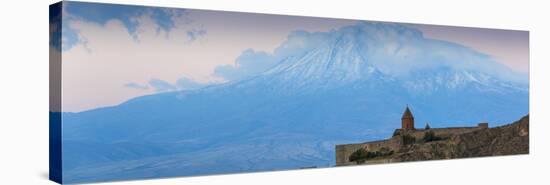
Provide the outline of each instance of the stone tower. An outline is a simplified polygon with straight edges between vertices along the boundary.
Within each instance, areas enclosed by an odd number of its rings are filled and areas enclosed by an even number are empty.
[[[403,114],[402,119],[402,129],[405,130],[414,130],[414,118],[408,106],[408,104]]]

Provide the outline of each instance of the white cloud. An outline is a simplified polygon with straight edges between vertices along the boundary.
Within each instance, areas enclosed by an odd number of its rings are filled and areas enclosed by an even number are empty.
[[[162,92],[173,91],[177,90],[177,87],[168,82],[164,81],[165,80],[156,79],[152,79],[147,83],[151,86],[158,92]]]
[[[82,41],[86,41],[68,50],[63,52],[63,103],[64,111],[79,111],[102,106],[116,105],[132,97],[155,93],[155,89],[150,88],[141,90],[131,89],[123,86],[129,83],[146,84],[153,78],[171,81],[175,81],[182,77],[188,77],[204,83],[217,80],[207,76],[210,72],[207,68],[212,68],[217,64],[199,63],[193,61],[201,61],[201,54],[194,51],[196,46],[187,44],[186,28],[175,27],[168,33],[162,30],[157,30],[151,18],[146,15],[138,18],[140,25],[136,32],[138,36],[136,40],[119,20],[110,20],[104,25],[89,22],[79,21],[70,22],[71,26],[78,31]]]
[[[281,60],[280,56],[275,56],[263,51],[255,51],[251,49],[246,49],[236,60],[235,65],[222,65],[217,67],[214,72],[214,75],[221,77],[229,81],[238,80],[255,75],[267,70]]]
[[[233,13],[209,11],[196,11],[191,10],[188,15],[174,21],[174,27],[169,30],[159,30],[154,20],[147,13],[134,19],[139,22],[134,38],[121,21],[114,19],[102,24],[78,20],[68,22],[73,29],[77,30],[80,38],[84,41],[63,52],[63,105],[64,111],[81,111],[99,107],[116,105],[134,97],[158,92],[154,88],[140,89],[124,87],[127,83],[148,84],[151,79],[157,79],[165,81],[177,86],[178,80],[185,78],[200,84],[220,83],[227,80],[213,75],[216,67],[224,65],[234,66],[241,53],[249,48],[270,53],[285,40],[289,33],[294,30],[324,31],[353,23],[346,20],[330,20],[315,18],[276,16],[257,14]],[[189,31],[193,32],[195,40],[190,43]],[[266,25],[258,26],[259,22]],[[200,35],[204,37],[195,37]]]
[[[371,64],[383,73],[397,77],[403,77],[423,71],[431,71],[446,68],[458,71],[477,71],[507,81],[526,83],[525,75],[512,70],[488,55],[456,43],[424,37],[422,32],[416,28],[407,26],[403,24],[368,22],[361,22],[354,25],[342,27],[339,29],[327,32],[311,32],[297,31],[290,34],[287,40],[272,53],[267,53],[260,51],[247,50],[243,52],[234,65],[227,65],[216,68],[215,74],[229,80],[234,80],[256,75],[272,67],[285,58],[292,56],[298,56],[313,49],[327,47],[342,47],[333,45],[341,40],[347,40],[346,44],[355,45],[359,52],[364,58],[364,62]]]
[[[128,83],[124,85],[126,87],[135,89],[140,90],[145,90],[149,89],[149,86],[145,85],[142,85],[137,83],[131,82],[132,83]]]

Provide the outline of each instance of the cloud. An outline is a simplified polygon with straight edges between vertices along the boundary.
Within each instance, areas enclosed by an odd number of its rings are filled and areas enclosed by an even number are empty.
[[[309,51],[321,45],[327,44],[329,40],[324,32],[314,32],[312,33],[304,31],[293,31],[281,45],[275,49],[273,53],[269,53],[264,51],[256,51],[252,49],[248,49],[243,51],[240,56],[236,60],[234,65],[222,65],[217,67],[214,72],[215,76],[221,77],[228,81],[233,81],[242,79],[257,75],[271,68],[278,63],[286,58],[293,56],[295,57],[300,56]]]
[[[288,37],[273,53],[259,52],[249,49],[244,51],[237,59],[234,65],[225,65],[217,67],[214,74],[229,81],[237,80],[260,74],[280,62],[289,57],[299,58],[308,52],[318,48],[342,47],[337,44],[343,40],[347,45],[352,44],[357,51],[362,56],[363,60],[382,72],[395,77],[406,77],[414,73],[433,70],[439,68],[447,68],[459,71],[463,70],[481,72],[504,80],[525,83],[527,79],[525,75],[520,74],[503,65],[490,56],[460,44],[447,41],[425,38],[420,30],[403,24],[360,21],[356,24],[325,32],[294,31]]]
[[[188,90],[201,88],[208,85],[213,84],[211,83],[200,83],[195,81],[188,78],[183,77],[183,78],[178,79],[175,84],[176,87],[180,90]]]
[[[178,79],[175,83],[171,83],[167,81],[155,78],[151,79],[146,83],[148,84],[141,84],[133,82],[127,83],[123,86],[131,89],[142,90],[148,90],[152,88],[157,92],[165,92],[183,90],[189,90],[198,89],[214,83],[200,83],[191,79],[183,77]]]
[[[58,3],[50,5],[49,10],[49,45],[53,48],[60,50],[61,50],[62,44],[61,45],[62,37],[62,33],[61,29],[62,23],[62,3]]]
[[[233,65],[223,65],[216,68],[214,74],[225,79],[229,81],[237,80],[241,79],[258,74],[272,67],[276,63],[279,58],[262,51],[257,52],[251,49],[247,49],[236,59],[236,63]]]
[[[110,4],[94,3],[78,2],[65,2],[65,11],[71,18],[85,21],[94,22],[103,25],[109,21],[115,19],[121,21],[127,29],[129,33],[136,33],[139,22],[134,18],[149,14],[154,21],[158,27],[158,28],[168,32],[175,26],[174,22],[176,18],[183,16],[187,10],[183,9],[172,9],[153,7],[125,5]]]
[[[80,43],[85,44],[86,40],[79,32],[79,29],[71,26],[70,22],[86,22],[98,24],[104,26],[113,20],[120,21],[130,35],[138,42],[140,38],[140,26],[142,23],[141,18],[146,17],[150,18],[154,24],[157,35],[162,32],[167,35],[173,29],[179,26],[190,24],[192,21],[188,18],[188,14],[186,9],[152,7],[110,4],[79,2],[63,2],[63,9],[59,12],[63,12],[62,16],[59,14],[59,20],[64,22],[61,27],[63,34],[59,33],[61,38],[54,38],[54,40],[61,43],[53,43],[51,44],[61,46],[62,50],[67,50]],[[193,41],[206,34],[206,29],[189,28],[187,36],[189,41]],[[52,14],[49,18],[52,19]]]
[[[66,16],[65,6],[63,6],[64,1],[60,3],[57,3],[50,6],[49,14],[50,40],[49,44],[54,48],[60,51],[64,51],[79,43],[79,38],[76,30],[73,29],[67,24],[62,23],[69,20],[68,16]]]
[[[148,84],[152,87],[158,92],[162,92],[173,91],[177,90],[177,87],[174,85],[166,81],[158,79],[153,79],[149,80]]]
[[[528,73],[529,71],[529,66],[527,65],[529,61],[529,32],[527,31],[492,29],[482,28],[460,27],[441,26],[431,25],[413,25],[410,26],[420,29],[427,38],[431,38],[459,43],[489,55],[499,62],[504,64],[519,72]]]
[[[210,84],[246,78],[260,73],[291,56],[299,57],[306,52],[335,40],[339,34],[346,32],[351,33],[363,29],[362,34],[358,34],[358,39],[362,39],[362,53],[372,56],[367,60],[389,73],[395,70],[422,66],[421,63],[409,63],[405,61],[408,56],[419,55],[412,47],[402,47],[398,50],[399,42],[388,42],[393,38],[406,39],[394,35],[405,35],[414,36],[414,32],[409,32],[384,26],[377,29],[372,26],[368,29],[355,26],[357,28],[335,29],[348,25],[356,24],[358,21],[348,20],[285,16],[198,10],[184,10],[181,17],[173,16],[171,20],[163,19],[163,15],[177,15],[180,9],[154,8],[163,10],[165,14],[156,15],[152,13],[128,14],[129,18],[112,18],[124,16],[117,14],[113,16],[99,15],[100,18],[84,18],[89,14],[93,17],[92,13],[82,13],[78,16],[71,16],[80,12],[64,10],[63,18],[71,18],[63,23],[63,29],[69,29],[58,34],[64,38],[55,40],[62,43],[63,49],[63,80],[64,94],[63,109],[69,111],[81,111],[99,107],[116,105],[134,97],[152,94],[158,91],[147,83],[153,78],[165,81],[178,89],[184,88],[178,84],[178,80],[184,76],[199,84]],[[429,54],[434,62],[442,58],[447,50],[442,50],[435,44],[430,47],[424,46],[424,52],[440,51]],[[126,87],[130,81],[149,88],[142,90]],[[383,52],[396,53],[395,58],[382,57]],[[384,65],[385,61],[402,67],[396,68]],[[71,6],[78,6],[78,2],[69,2]],[[139,39],[130,34],[132,29]],[[372,38],[389,39],[388,41],[376,40]],[[471,58],[483,59],[483,55]],[[418,57],[418,60],[429,59]],[[167,21],[158,23],[160,19]]]
[[[124,86],[129,88],[141,90],[146,90],[150,88],[146,85],[142,85],[137,83],[131,82],[132,83],[128,83],[124,85]]]
[[[131,98],[161,92],[188,88],[179,86],[175,83],[183,76],[187,77],[201,84],[205,84],[223,80],[210,76],[217,65],[228,63],[237,57],[239,53],[224,49],[229,48],[230,44],[222,44],[214,42],[204,42],[202,37],[196,37],[194,43],[189,43],[189,39],[186,34],[191,29],[202,26],[196,24],[186,25],[178,24],[170,30],[169,37],[158,34],[157,26],[154,20],[149,16],[136,17],[138,24],[136,31],[139,35],[139,41],[130,35],[127,28],[121,20],[111,19],[103,25],[96,23],[76,19],[62,24],[79,31],[78,36],[81,41],[70,48],[62,51],[63,61],[64,110],[74,112],[105,106],[111,106],[119,104]],[[223,51],[228,51],[224,53],[213,53],[210,51]],[[183,79],[180,84],[186,84]],[[160,80],[167,82],[163,84]]]
[[[188,31],[187,30],[187,35],[189,39],[189,41],[193,41],[200,37],[204,36],[208,33],[207,32],[205,29],[201,28],[202,29],[192,29]]]
[[[217,66],[233,64],[243,51],[249,48],[270,53],[281,44],[292,30],[301,29],[312,31],[325,31],[343,25],[350,25],[353,21],[346,20],[326,19],[303,17],[275,16],[271,15],[187,9],[183,16],[172,19],[173,25],[169,32],[165,33],[164,29],[158,29],[158,22],[149,14],[144,14],[130,19],[136,22],[135,33],[139,38],[137,39],[129,33],[127,25],[120,19],[109,19],[102,24],[97,21],[91,21],[66,14],[64,18],[72,17],[70,21],[64,21],[63,25],[73,29],[78,42],[62,52],[63,58],[63,81],[64,93],[63,110],[76,112],[106,106],[114,106],[134,97],[158,93],[148,82],[153,78],[163,80],[175,86],[180,77],[186,77],[200,84],[220,83],[227,80],[213,74]],[[131,82],[148,86],[150,89],[140,90],[123,86]],[[188,31],[192,31],[195,40],[189,37]],[[78,2],[68,2],[73,6],[78,6]],[[160,8],[164,11],[173,11],[169,8]],[[258,20],[262,20],[262,26],[258,26]],[[62,32],[65,36],[72,32]]]

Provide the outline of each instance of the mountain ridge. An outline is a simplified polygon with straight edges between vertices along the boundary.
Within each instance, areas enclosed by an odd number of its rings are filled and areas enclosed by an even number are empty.
[[[116,106],[63,115],[64,168],[74,182],[129,177],[149,177],[152,171],[161,170],[155,177],[175,175],[189,175],[282,169],[294,169],[309,166],[325,167],[334,165],[334,146],[338,143],[350,143],[368,139],[380,139],[389,134],[399,125],[400,112],[406,104],[410,104],[418,122],[429,122],[432,126],[443,127],[463,123],[486,121],[494,125],[505,123],[528,113],[528,92],[515,82],[484,72],[485,69],[458,65],[461,60],[452,57],[465,55],[463,63],[485,62],[497,65],[494,61],[461,46],[448,57],[440,54],[454,51],[447,45],[440,50],[433,50],[438,45],[426,40],[418,30],[392,24],[374,24],[360,23],[329,32],[294,32],[276,53],[283,60],[270,69],[242,80],[209,86],[194,90],[162,93],[134,98]],[[453,74],[457,74],[457,86],[447,86],[447,82],[452,80]],[[95,146],[95,151],[84,150],[80,146]],[[428,55],[426,48],[431,48],[433,53]],[[420,51],[412,52],[417,44]],[[399,64],[403,69],[392,69]],[[168,168],[179,169],[174,173]],[[129,165],[136,168],[123,168]],[[395,44],[399,40],[403,45]],[[504,67],[499,65],[495,70]]]

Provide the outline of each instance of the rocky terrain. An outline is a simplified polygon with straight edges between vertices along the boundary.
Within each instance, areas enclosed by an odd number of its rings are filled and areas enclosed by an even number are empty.
[[[465,158],[473,157],[496,156],[506,155],[529,154],[529,116],[526,116],[515,122],[507,125],[491,128],[480,129],[470,132],[457,134],[441,138],[439,140],[426,142],[419,138],[414,144],[403,144],[396,151],[390,151],[392,155],[382,155],[378,157],[369,156],[367,160],[358,160],[356,164],[370,164],[395,162],[416,161],[444,159]],[[353,153],[361,153],[357,151]],[[369,152],[376,152],[374,151],[366,151]],[[363,150],[362,148],[357,150]]]

